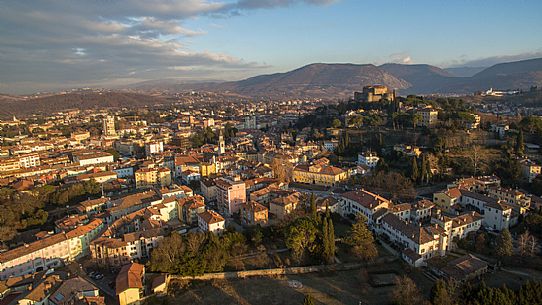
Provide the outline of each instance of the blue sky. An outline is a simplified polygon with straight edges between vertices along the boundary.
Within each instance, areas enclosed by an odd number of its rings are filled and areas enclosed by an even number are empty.
[[[542,1],[414,1],[390,0],[374,2],[359,0],[344,0],[324,6],[295,5],[285,8],[251,11],[238,18],[219,20],[211,18],[198,18],[187,23],[191,27],[209,29],[208,34],[193,38],[190,46],[197,49],[215,50],[251,60],[261,62],[284,69],[293,68],[313,62],[331,62],[382,63],[410,57],[413,63],[429,63],[441,66],[461,65],[473,60],[496,56],[515,55],[542,51]]]
[[[0,92],[16,93],[84,86],[115,86],[153,79],[174,78],[180,81],[205,80],[234,80],[256,75],[290,70],[314,62],[342,62],[379,64],[393,62],[410,64],[427,63],[442,67],[461,66],[489,66],[496,63],[542,56],[542,1],[462,0],[405,1],[399,0],[370,1],[362,0],[114,0],[103,1],[73,0],[36,0],[32,1],[0,0]]]

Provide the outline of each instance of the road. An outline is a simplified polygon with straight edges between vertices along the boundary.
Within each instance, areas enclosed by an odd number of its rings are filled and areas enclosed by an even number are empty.
[[[79,267],[77,271],[75,271],[79,276],[85,279],[96,286],[101,291],[100,294],[104,296],[107,305],[118,305],[118,299],[114,290],[108,284],[109,282],[114,281],[114,275],[110,275],[106,276],[101,280],[95,280],[90,277],[85,271],[79,263]]]

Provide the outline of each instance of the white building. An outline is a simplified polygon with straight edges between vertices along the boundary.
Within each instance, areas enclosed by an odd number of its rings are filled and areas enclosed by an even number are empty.
[[[324,141],[323,144],[324,149],[327,151],[334,152],[338,145],[338,141],[336,140],[330,140],[328,141]]]
[[[145,155],[147,156],[151,156],[155,154],[159,154],[163,152],[164,150],[164,143],[161,141],[155,141],[157,142],[153,142],[145,143]]]
[[[21,169],[22,168],[26,168],[35,167],[40,165],[40,159],[39,154],[35,153],[29,153],[31,154],[26,154],[18,156]]]
[[[380,159],[375,152],[365,152],[363,153],[358,154],[358,159],[357,163],[360,165],[364,165],[370,167],[368,168],[372,168],[376,167]]]
[[[378,211],[382,209],[389,209],[392,205],[391,201],[376,194],[363,190],[359,191],[350,191],[342,194],[339,200],[340,208],[340,212],[343,217],[350,215],[356,216],[359,212],[368,219],[368,223],[370,226],[373,225],[373,215]]]
[[[52,268],[59,267],[78,258],[87,254],[89,250],[89,243],[100,234],[104,227],[103,221],[96,219],[86,225],[78,227],[66,233],[60,233],[48,236],[32,243],[24,245],[8,251],[0,253],[0,279],[4,280],[9,277],[25,275]]]
[[[219,214],[211,210],[207,210],[207,211],[197,214],[198,220],[198,225],[199,229],[203,232],[209,232],[218,233],[222,232],[225,228],[225,219]]]
[[[82,166],[98,164],[106,163],[110,163],[114,162],[114,158],[113,155],[106,152],[84,152],[80,153],[77,153],[73,154],[73,160],[74,162],[78,162]]]
[[[416,267],[423,266],[427,259],[437,256],[444,256],[446,252],[446,248],[448,236],[442,228],[437,225],[426,226],[422,227],[411,223],[406,222],[396,215],[391,212],[382,217],[379,234],[386,236],[389,242],[393,243],[402,249],[402,258],[410,264]]]
[[[517,217],[513,213],[513,207],[504,201],[477,193],[464,190],[460,190],[462,194],[460,204],[463,206],[473,208],[480,212],[483,216],[483,226],[491,230],[502,231],[503,229],[507,229],[511,226],[517,223]]]

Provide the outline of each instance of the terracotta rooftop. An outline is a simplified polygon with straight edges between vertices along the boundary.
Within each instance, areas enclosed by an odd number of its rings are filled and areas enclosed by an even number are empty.
[[[208,224],[212,224],[222,222],[226,220],[221,216],[221,215],[216,212],[211,210],[208,210],[198,214],[198,218],[199,217],[205,222]]]
[[[391,203],[389,200],[376,194],[370,192],[365,190],[359,191],[350,191],[342,194],[343,197],[349,199],[358,203],[366,208],[371,209],[383,203]]]
[[[127,290],[132,288],[139,289],[143,289],[143,278],[145,273],[145,269],[143,265],[136,263],[132,263],[122,267],[119,273],[116,278],[116,285],[115,289],[117,295]]]

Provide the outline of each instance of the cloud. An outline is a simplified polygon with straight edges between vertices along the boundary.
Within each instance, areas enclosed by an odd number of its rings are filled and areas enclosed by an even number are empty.
[[[406,64],[410,64],[412,63],[412,59],[410,55],[404,52],[399,52],[401,53],[394,53],[389,55],[389,62],[394,63]]]
[[[468,59],[468,57],[463,55],[457,60],[452,61],[444,65],[450,67],[489,67],[501,63],[517,61],[530,59],[537,58],[542,58],[542,50],[539,51],[523,53],[512,55],[505,55],[474,59]]]
[[[266,8],[285,7],[297,4],[323,5],[328,5],[337,2],[337,0],[239,0],[239,1],[226,8],[227,9],[235,8],[238,9],[257,9]]]
[[[206,34],[206,30],[187,27],[185,21],[202,16],[234,16],[240,12],[255,9],[270,9],[298,4],[313,5],[325,5],[335,2],[328,0],[240,0],[236,1],[182,0],[39,0],[29,1],[3,0],[0,5],[0,90],[29,92],[47,87],[54,88],[104,83],[113,85],[131,80],[142,80],[173,77],[212,77],[216,75],[236,78],[268,68],[268,65],[209,50],[194,50],[189,47],[188,38]]]

